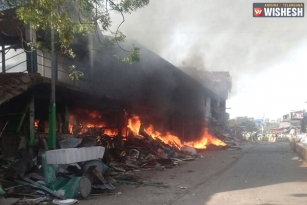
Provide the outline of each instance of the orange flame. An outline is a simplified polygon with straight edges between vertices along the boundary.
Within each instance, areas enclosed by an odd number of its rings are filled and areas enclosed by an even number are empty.
[[[154,130],[154,127],[151,123],[145,130],[146,133],[153,137],[153,139],[160,138],[161,136],[162,135],[158,132]]]
[[[185,143],[185,145],[191,146],[195,148],[206,148],[207,145],[212,144],[216,145],[217,146],[226,146],[226,143],[220,140],[213,136],[209,133],[207,128],[204,128],[202,137],[201,138],[201,139],[196,141],[190,142]]]
[[[34,121],[34,125],[37,130],[38,128],[39,120],[38,119]]]
[[[145,132],[149,135],[154,139],[159,139],[166,144],[177,147],[179,149],[185,145],[190,146],[196,148],[206,148],[207,145],[212,144],[216,145],[217,146],[226,146],[226,143],[218,139],[209,133],[207,128],[204,129],[201,137],[200,140],[193,141],[189,142],[182,142],[177,136],[173,135],[169,132],[165,132],[167,133],[165,135],[161,135],[161,133],[155,130],[153,125],[152,124],[145,128]],[[141,122],[140,118],[138,116],[134,115],[132,118],[128,119],[128,128],[134,133],[132,134],[138,135]]]
[[[101,119],[101,115],[96,111],[89,111],[89,112],[88,116],[93,119]]]
[[[177,136],[173,135],[169,132],[166,132],[166,135],[159,137],[163,142],[167,144],[172,145],[180,149],[183,145],[181,142],[181,141]]]
[[[69,117],[69,123],[68,127],[70,135],[71,134],[81,134],[85,133],[89,131],[89,129],[102,128],[106,126],[106,125],[105,121],[104,123],[101,116],[98,111],[80,110],[77,111],[81,112],[83,117],[81,121],[79,121],[75,115],[71,114]],[[103,133],[110,136],[114,136],[117,135],[117,130],[115,129],[105,129],[104,128]]]
[[[111,136],[116,136],[117,134],[117,130],[107,129],[105,129],[104,132],[104,134]]]
[[[151,136],[152,136],[153,139],[159,139],[166,144],[173,146],[174,146],[180,149],[183,145],[181,143],[180,139],[176,136],[172,135],[170,132],[166,132],[166,134],[165,135],[161,135],[161,133],[157,131],[154,130],[154,127],[151,123],[145,130],[145,132]]]
[[[128,119],[128,123],[127,127],[132,131],[134,135],[139,135],[138,132],[139,134],[139,130],[141,123],[140,118],[138,116],[134,115],[133,116],[133,117]]]

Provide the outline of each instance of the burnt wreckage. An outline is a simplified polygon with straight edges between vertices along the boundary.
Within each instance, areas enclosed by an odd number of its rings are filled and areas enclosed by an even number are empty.
[[[56,148],[48,146],[49,120],[49,105],[51,89],[51,63],[50,54],[39,51],[25,51],[26,46],[20,41],[21,37],[28,40],[29,28],[12,17],[0,21],[0,42],[2,46],[2,56],[0,80],[0,134],[1,144],[0,151],[1,159],[0,191],[14,193],[10,188],[19,184],[42,190],[58,198],[66,198],[87,197],[90,193],[114,189],[113,183],[123,182],[119,174],[128,170],[141,169],[162,169],[174,166],[184,159],[194,159],[197,155],[195,148],[204,149],[209,146],[220,149],[230,146],[224,134],[228,115],[226,111],[226,101],[231,85],[229,72],[197,72],[197,79],[190,73],[176,67],[133,40],[122,43],[121,47],[128,47],[133,44],[140,48],[140,62],[128,64],[119,60],[125,53],[116,46],[108,46],[97,49],[90,49],[99,44],[96,36],[78,37],[73,46],[78,57],[72,60],[62,56],[57,56],[56,85]],[[71,80],[69,76],[72,64],[85,75],[77,80]],[[129,182],[138,184],[143,182],[137,181]],[[65,190],[62,194],[57,190]],[[17,31],[16,27],[22,28]],[[38,182],[44,180],[43,184]]]

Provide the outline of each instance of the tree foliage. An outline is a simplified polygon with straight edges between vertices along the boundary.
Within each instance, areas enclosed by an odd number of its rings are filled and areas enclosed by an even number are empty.
[[[148,5],[150,0],[2,0],[0,3],[0,10],[16,8],[16,13],[19,19],[25,23],[31,25],[36,30],[50,31],[52,28],[56,33],[56,42],[60,49],[59,50],[69,56],[74,58],[74,52],[70,47],[77,33],[78,34],[86,35],[100,30],[103,32],[108,32],[112,34],[112,38],[108,39],[108,43],[117,44],[125,39],[125,35],[118,30],[125,20],[124,16],[145,6]],[[112,12],[116,12],[122,15],[122,21],[117,27],[116,31],[111,31],[112,22],[111,15]],[[122,60],[124,61],[139,61],[139,49],[134,47],[129,51],[129,55]],[[31,44],[32,48],[41,48],[42,44]]]
[[[233,127],[237,126],[244,127],[245,131],[252,132],[250,131],[255,131],[257,130],[255,122],[247,117],[237,117],[237,118],[229,120],[228,123],[228,127]]]

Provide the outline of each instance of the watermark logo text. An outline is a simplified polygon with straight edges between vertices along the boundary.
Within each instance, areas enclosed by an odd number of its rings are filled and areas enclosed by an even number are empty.
[[[253,3],[253,17],[304,17],[304,3]]]

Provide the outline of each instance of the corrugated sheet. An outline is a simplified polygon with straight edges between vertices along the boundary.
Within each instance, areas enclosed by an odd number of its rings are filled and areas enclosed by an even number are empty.
[[[9,73],[5,74],[0,74],[0,105],[5,102],[21,94],[26,91],[32,86],[35,84],[40,81],[40,74],[35,74],[15,73]]]
[[[94,146],[96,147],[92,147],[72,148],[62,149],[46,151],[46,160],[48,164],[69,164],[73,163],[86,161],[98,159],[102,159],[105,151],[105,148],[100,146]]]

